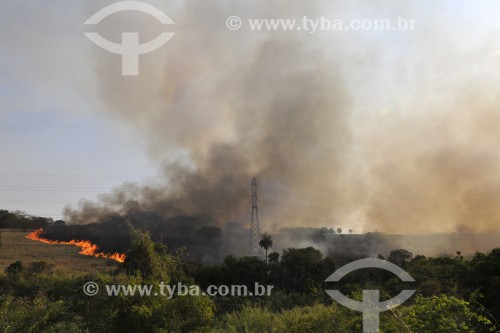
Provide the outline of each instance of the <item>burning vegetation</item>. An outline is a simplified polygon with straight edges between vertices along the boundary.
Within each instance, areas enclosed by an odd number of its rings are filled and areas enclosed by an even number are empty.
[[[39,229],[26,235],[26,238],[31,240],[38,241],[48,244],[67,245],[73,245],[81,248],[79,254],[96,257],[103,258],[107,258],[112,259],[121,263],[125,262],[126,255],[116,252],[112,254],[103,253],[98,251],[99,247],[97,245],[85,240],[56,241],[47,239],[41,236],[45,230]]]

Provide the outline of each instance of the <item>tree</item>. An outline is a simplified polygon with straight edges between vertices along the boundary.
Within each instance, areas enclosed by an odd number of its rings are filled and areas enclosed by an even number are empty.
[[[466,333],[495,332],[496,330],[492,322],[481,313],[474,311],[470,303],[460,299],[444,295],[425,298],[419,295],[416,298],[415,304],[401,309],[402,318],[414,332],[425,333],[445,333],[449,332]]]
[[[5,274],[6,272],[11,278],[15,278],[19,276],[19,274],[23,272],[23,265],[21,261],[16,261],[8,266],[5,270]]]
[[[148,234],[144,234],[138,233],[132,244],[131,249],[128,251],[123,267],[127,273],[132,274],[140,273],[141,276],[147,279],[153,278],[157,278],[162,281],[169,282],[169,277],[166,263],[162,260],[163,258],[156,252],[154,243]]]
[[[256,256],[249,257],[249,256],[242,257],[226,256],[222,269],[223,278],[224,282],[222,283],[227,285],[234,284],[246,285],[249,287],[254,286],[255,282],[261,281],[265,281],[266,275],[266,264]]]
[[[268,257],[267,255],[268,249],[272,247],[273,243],[273,241],[272,236],[266,233],[265,233],[261,235],[261,239],[259,243],[260,247],[264,248],[265,252],[266,260],[266,265],[268,261]]]
[[[479,302],[482,304],[500,321],[500,268],[500,248],[497,248],[486,254],[482,253],[476,253],[470,262],[470,266],[467,273],[459,276],[464,280],[469,290],[480,290],[481,294],[478,298]]]
[[[317,288],[333,271],[328,268],[329,272],[325,274],[323,264],[323,254],[318,250],[312,247],[306,248],[290,248],[283,250],[283,254],[281,260],[281,264],[283,271],[283,283],[285,290],[289,292],[292,291],[301,293],[306,292],[310,292],[312,288]]]
[[[403,268],[404,268],[409,261],[413,258],[413,254],[411,252],[404,249],[397,249],[399,250],[395,250],[391,251],[389,255],[387,260]]]
[[[342,228],[337,228],[337,232],[338,234],[342,234]]]
[[[268,259],[269,257],[269,262],[272,263],[277,263],[279,262],[279,258],[280,256],[278,252],[273,252],[269,254]]]

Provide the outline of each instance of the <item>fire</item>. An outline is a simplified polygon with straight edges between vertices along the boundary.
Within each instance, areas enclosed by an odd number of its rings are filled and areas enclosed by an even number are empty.
[[[77,240],[65,241],[53,241],[39,236],[43,233],[43,229],[39,229],[26,235],[27,239],[38,241],[48,244],[73,245],[77,246],[81,248],[79,254],[96,257],[113,259],[114,260],[123,263],[127,255],[118,253],[110,254],[103,253],[98,251],[98,246],[88,241]]]

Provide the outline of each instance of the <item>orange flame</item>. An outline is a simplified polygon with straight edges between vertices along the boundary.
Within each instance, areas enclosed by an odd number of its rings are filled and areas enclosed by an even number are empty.
[[[39,236],[43,233],[43,229],[39,229],[26,235],[27,239],[38,241],[48,244],[73,245],[77,246],[81,248],[80,254],[84,255],[89,256],[112,259],[121,263],[125,262],[126,255],[118,253],[110,254],[103,253],[101,252],[97,252],[98,246],[88,241],[73,240],[69,241],[53,241]]]

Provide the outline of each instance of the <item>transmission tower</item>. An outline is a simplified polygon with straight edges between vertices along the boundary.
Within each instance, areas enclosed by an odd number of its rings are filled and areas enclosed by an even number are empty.
[[[252,200],[252,209],[250,226],[249,231],[249,256],[256,256],[262,259],[262,250],[259,244],[261,235],[260,234],[260,229],[258,212],[257,199],[257,182],[254,177],[251,182]]]

